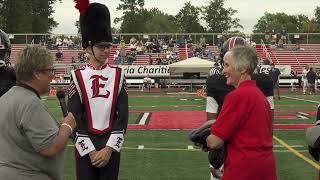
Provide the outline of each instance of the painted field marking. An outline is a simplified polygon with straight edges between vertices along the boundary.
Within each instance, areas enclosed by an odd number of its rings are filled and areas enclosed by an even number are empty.
[[[304,119],[309,119],[309,118],[302,115],[295,115],[299,118]]]
[[[191,145],[188,145],[187,148],[189,150],[193,150],[195,148]]]
[[[187,99],[178,99],[182,101],[187,101]]]
[[[285,98],[292,99],[302,101],[308,102],[315,103],[319,104],[320,102],[319,101],[307,100],[299,98],[292,97],[286,96],[281,96]]]
[[[191,151],[189,152],[199,151],[199,152],[203,150],[196,148],[190,149],[186,148],[188,149],[171,148],[145,148],[144,145],[140,145],[137,147],[123,147],[120,149],[137,150],[142,150],[159,151]],[[293,151],[287,150],[274,150],[275,153],[289,153],[290,151],[290,153]],[[295,150],[300,153],[305,152],[309,152],[306,150]],[[74,145],[72,144],[68,144],[67,147],[72,148],[74,148]]]
[[[145,113],[144,113],[139,122],[139,125],[145,125],[148,118],[150,114],[149,112]]]
[[[309,116],[310,114],[303,112],[297,112],[297,113],[305,116]]]
[[[318,170],[320,170],[320,165],[307,157],[302,154],[296,150],[291,147],[281,139],[277,137],[274,135],[273,134],[273,139],[274,139],[280,144],[284,146],[291,152],[308,163],[312,166],[316,168]]]
[[[204,99],[195,99],[193,100],[197,101],[201,100],[200,101]]]
[[[302,145],[292,145],[289,147],[296,147],[294,148],[301,147],[306,147]],[[276,144],[278,145],[274,145],[274,147],[281,148],[286,146],[280,145]]]

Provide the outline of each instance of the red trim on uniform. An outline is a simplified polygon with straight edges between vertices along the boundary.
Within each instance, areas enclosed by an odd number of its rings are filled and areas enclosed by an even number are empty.
[[[79,79],[80,83],[80,86],[83,93],[82,93],[85,106],[86,109],[89,122],[89,129],[93,131],[94,132],[95,132],[93,128],[92,118],[91,111],[88,99],[89,99],[87,93],[84,82],[82,75],[80,71],[76,71],[76,74]],[[89,64],[88,65],[89,67]]]
[[[113,118],[114,114],[117,101],[118,92],[119,88],[120,80],[121,70],[118,68],[114,69],[116,70],[115,78],[114,89],[113,99],[112,104],[110,116],[109,127],[112,127]]]
[[[229,45],[229,50],[235,47],[235,45],[236,37],[232,37],[234,38],[231,38]]]

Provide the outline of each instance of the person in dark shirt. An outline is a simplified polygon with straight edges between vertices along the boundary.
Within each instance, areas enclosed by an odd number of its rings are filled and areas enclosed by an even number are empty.
[[[62,60],[62,56],[63,56],[62,52],[58,49],[58,51],[56,53],[56,61],[61,61]]]
[[[313,68],[310,68],[310,69],[306,76],[307,78],[308,84],[308,88],[309,94],[314,94],[315,92],[315,82],[317,78],[317,74],[313,71]]]
[[[10,62],[11,46],[10,41],[7,34],[0,29],[0,97],[4,94],[12,87],[16,84],[16,76],[15,71],[13,67],[11,67]]]
[[[280,100],[280,96],[279,85],[279,81],[281,73],[279,69],[277,68],[275,68],[275,64],[273,62],[271,65],[272,70],[271,73],[273,81],[273,85],[274,89],[276,92],[279,100]]]

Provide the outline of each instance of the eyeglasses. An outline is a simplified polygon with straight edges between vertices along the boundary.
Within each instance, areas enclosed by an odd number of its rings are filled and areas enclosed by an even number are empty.
[[[112,47],[112,43],[104,43],[102,44],[95,44],[94,46],[100,49],[108,49]]]
[[[41,69],[37,71],[43,72],[47,72],[48,71],[52,73],[53,74],[54,74],[56,73],[56,69],[52,68],[47,68],[49,69]]]

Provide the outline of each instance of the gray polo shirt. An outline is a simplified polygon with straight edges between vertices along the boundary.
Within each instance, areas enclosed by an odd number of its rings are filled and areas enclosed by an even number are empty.
[[[58,133],[59,128],[53,116],[49,111],[42,100],[38,98],[36,93],[23,87],[17,86],[13,86],[5,95],[0,98],[0,170],[0,179],[13,180],[17,180],[21,179],[26,180],[63,180],[65,151],[55,156],[50,158],[42,156],[40,152],[51,145],[54,141]]]

